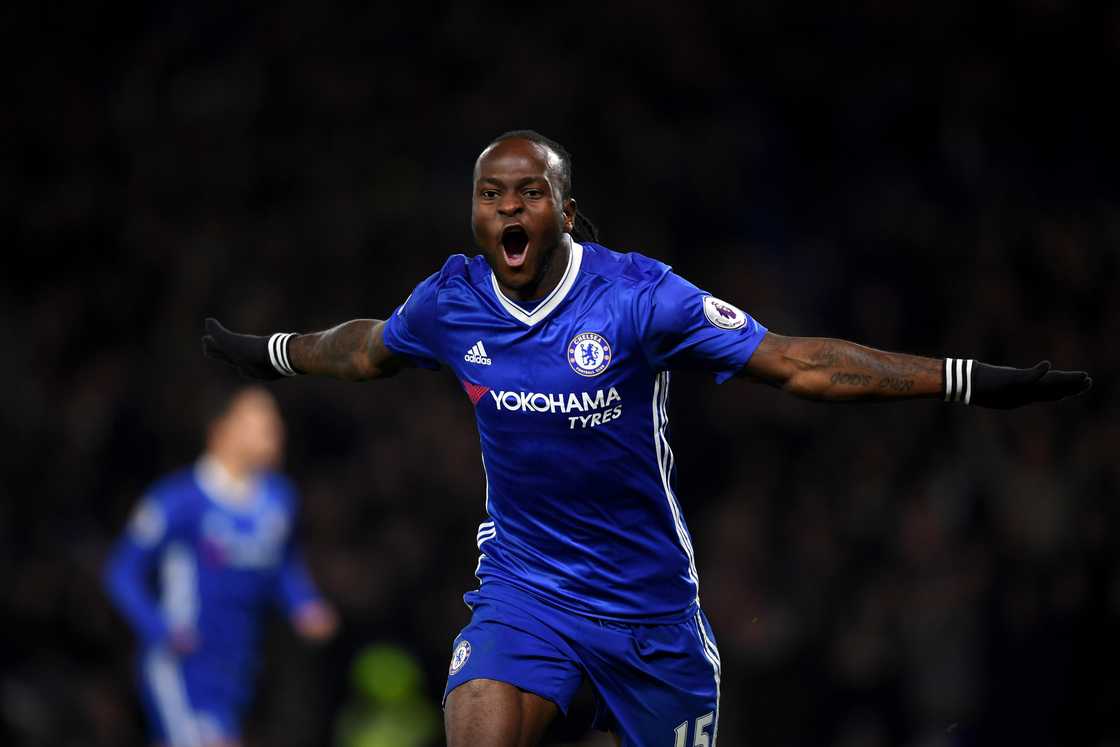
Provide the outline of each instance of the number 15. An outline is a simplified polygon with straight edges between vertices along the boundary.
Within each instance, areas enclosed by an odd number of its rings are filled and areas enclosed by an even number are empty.
[[[714,713],[710,712],[698,717],[695,721],[694,740],[691,747],[711,747],[710,735],[705,731],[714,722]],[[677,726],[674,731],[675,737],[675,742],[674,747],[687,747],[688,722],[686,721]]]

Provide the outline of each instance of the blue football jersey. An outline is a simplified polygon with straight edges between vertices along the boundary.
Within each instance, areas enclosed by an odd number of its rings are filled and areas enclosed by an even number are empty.
[[[389,349],[426,368],[450,367],[475,407],[486,479],[486,517],[477,531],[479,581],[500,580],[574,612],[621,621],[679,621],[696,613],[699,586],[692,543],[675,490],[675,467],[667,420],[671,370],[709,370],[720,383],[744,367],[767,330],[743,311],[696,288],[664,264],[636,253],[620,254],[599,245],[572,242],[563,279],[548,296],[529,308],[506,299],[484,257],[451,256],[440,271],[423,281],[386,323],[383,340]]]
[[[298,503],[292,485],[278,473],[265,473],[239,489],[217,463],[205,458],[192,467],[175,472],[154,484],[138,507],[105,570],[108,590],[148,651],[162,649],[170,630],[185,629],[196,632],[201,647],[181,661],[183,676],[193,695],[196,690],[216,701],[238,703],[248,698],[265,613],[277,607],[290,612],[318,596],[292,536]]]

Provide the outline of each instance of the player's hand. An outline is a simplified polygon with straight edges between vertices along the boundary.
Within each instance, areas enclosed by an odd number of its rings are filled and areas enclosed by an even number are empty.
[[[234,367],[245,377],[260,380],[273,380],[281,378],[285,375],[277,366],[277,356],[281,354],[274,344],[270,350],[270,343],[274,343],[274,339],[283,335],[262,336],[233,333],[214,318],[206,318],[205,323],[205,334],[202,338],[204,354],[208,357],[220,360]],[[282,365],[288,365],[285,360]]]
[[[976,361],[971,372],[971,404],[988,408],[1009,409],[1036,402],[1055,401],[1082,394],[1092,386],[1092,380],[1085,371],[1053,370],[1049,361],[1042,361],[1030,368],[1022,369],[984,364]]]
[[[332,607],[322,601],[311,601],[305,603],[298,608],[292,617],[292,623],[299,635],[314,642],[323,642],[332,637],[338,628],[338,618]]]

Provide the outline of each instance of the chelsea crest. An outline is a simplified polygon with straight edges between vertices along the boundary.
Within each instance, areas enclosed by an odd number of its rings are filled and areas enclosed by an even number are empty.
[[[471,644],[465,639],[460,641],[454,650],[449,669],[449,674],[453,675],[460,671],[470,657],[471,651]]]
[[[609,366],[612,356],[610,344],[603,336],[592,332],[584,332],[575,336],[568,345],[567,355],[570,366],[575,373],[585,377],[591,377],[599,375]]]

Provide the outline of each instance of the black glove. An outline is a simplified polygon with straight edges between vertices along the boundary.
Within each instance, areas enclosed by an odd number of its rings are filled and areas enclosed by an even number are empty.
[[[1054,401],[1081,394],[1091,388],[1092,380],[1084,371],[1051,370],[1050,361],[1043,361],[1028,369],[988,365],[977,361],[947,358],[944,369],[944,396],[946,402],[961,402],[989,408],[1010,409],[1034,402]]]
[[[223,361],[235,367],[244,377],[261,380],[271,380],[297,375],[288,358],[288,344],[294,333],[277,333],[269,336],[245,335],[231,332],[213,318],[206,318],[205,323],[206,334],[202,337],[203,353],[208,357]]]

